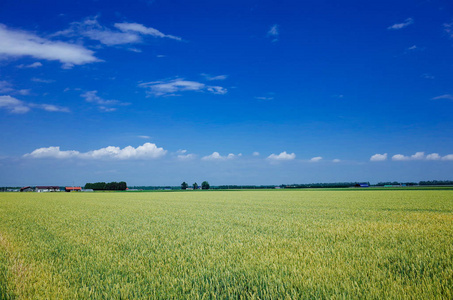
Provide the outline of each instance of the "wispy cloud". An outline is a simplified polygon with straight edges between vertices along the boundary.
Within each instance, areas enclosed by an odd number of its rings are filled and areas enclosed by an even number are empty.
[[[26,113],[30,111],[30,107],[25,104],[24,102],[10,96],[0,96],[0,108],[2,108],[7,110],[12,113],[19,114],[21,114]]]
[[[222,75],[212,76],[208,74],[204,73],[201,73],[201,74],[205,79],[209,81],[220,80],[224,80],[228,78],[228,75]]]
[[[260,153],[255,151],[255,152],[252,153],[253,156],[260,156]]]
[[[427,73],[423,74],[422,73],[421,77],[427,79],[434,79],[436,78],[432,75]]]
[[[76,65],[80,65],[102,61],[94,56],[94,52],[83,47],[83,46],[60,41],[54,41],[40,37],[38,35],[24,31],[19,30],[9,29],[4,25],[0,23],[0,57],[17,57],[30,56],[39,59],[43,59],[53,61],[60,61],[66,69]]]
[[[28,95],[30,94],[30,90],[28,89],[18,89],[20,90],[15,89],[11,83],[6,81],[0,81],[0,93],[5,94],[24,95]]]
[[[274,24],[269,30],[267,33],[267,36],[271,38],[272,38],[272,42],[277,42],[279,37],[279,26],[276,24]]]
[[[22,64],[21,64],[16,67],[20,68],[36,68],[41,67],[44,65],[40,62],[36,62],[34,63],[26,65]]]
[[[29,103],[22,101],[10,96],[0,96],[0,108],[5,109],[11,113],[18,114],[23,114],[29,112],[33,108],[41,109],[50,112],[67,112],[71,111],[66,107],[62,107],[49,104],[41,104]]]
[[[135,32],[144,35],[149,35],[155,37],[163,38],[167,38],[176,40],[180,41],[183,40],[179,37],[172,35],[165,34],[156,29],[149,27],[147,27],[141,24],[135,23],[115,23],[114,26],[124,32]]]
[[[9,93],[14,91],[13,85],[9,82],[5,81],[0,81],[0,93]]]
[[[397,30],[402,29],[408,26],[413,24],[414,22],[415,21],[411,18],[407,18],[404,22],[400,23],[393,24],[393,25],[388,27],[387,29],[392,30]]]
[[[449,37],[453,38],[453,23],[444,23],[443,26],[445,31],[449,36]]]
[[[80,95],[88,102],[97,104],[99,109],[104,112],[111,112],[116,110],[117,108],[111,106],[126,106],[131,104],[126,102],[121,102],[117,100],[107,100],[103,99],[97,95],[98,91],[94,90],[96,91],[89,91],[82,94]]]
[[[318,157],[314,157],[310,159],[310,162],[318,162],[322,160],[323,158],[319,156]]]
[[[259,97],[255,97],[255,99],[265,101],[269,101],[274,99],[274,97],[265,96],[261,96]]]
[[[440,100],[442,99],[453,100],[453,94],[443,94],[445,95],[436,96],[438,97],[433,97],[432,100]]]
[[[276,154],[272,154],[267,157],[267,159],[275,161],[279,161],[292,160],[296,158],[296,157],[295,153],[288,153],[285,151],[277,155]]]
[[[145,135],[139,135],[138,138],[145,139],[149,139],[152,137]]]
[[[139,84],[139,86],[147,89],[148,95],[157,97],[162,96],[175,96],[180,95],[177,93],[190,91],[207,92],[214,94],[222,95],[227,93],[227,89],[223,87],[219,86],[211,86],[200,82],[192,81],[185,80],[181,78],[177,78],[172,80],[148,82]]]
[[[376,154],[372,156],[371,155],[370,161],[374,161],[375,162],[379,161],[383,161],[387,160],[387,155],[388,157],[387,153],[383,153],[385,154]]]
[[[42,83],[51,83],[55,82],[55,80],[47,79],[45,79],[33,77],[32,79],[31,77],[31,81]]]
[[[58,106],[50,104],[36,104],[32,103],[28,105],[31,107],[36,108],[37,108],[50,112],[70,112],[69,108],[65,107]]]
[[[56,158],[63,159],[70,158],[93,159],[116,159],[120,160],[139,159],[156,159],[164,156],[168,151],[158,147],[152,143],[146,143],[141,146],[136,147],[128,146],[121,149],[120,147],[110,146],[103,148],[86,152],[83,153],[75,150],[70,150],[62,151],[59,146],[55,146],[44,148],[39,148],[31,152],[24,155],[24,157],[33,158]]]
[[[177,159],[183,161],[192,160],[196,158],[197,156],[195,154],[187,153],[187,150],[183,150],[181,149],[176,152],[177,154]]]
[[[180,37],[165,34],[156,29],[144,26],[144,25],[136,23],[118,23],[114,24],[115,30],[102,25],[98,21],[98,16],[89,17],[80,22],[72,22],[70,28],[56,33],[53,36],[64,36],[73,37],[82,36],[99,42],[107,46],[141,43],[143,40],[143,36],[149,36],[161,38],[167,38],[177,40],[181,40]]]

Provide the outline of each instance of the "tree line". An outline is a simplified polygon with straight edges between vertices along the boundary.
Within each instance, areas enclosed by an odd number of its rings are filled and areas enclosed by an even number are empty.
[[[126,182],[122,181],[120,182],[111,182],[107,183],[105,182],[87,183],[85,184],[84,189],[103,190],[125,190],[127,189],[127,185]]]
[[[206,190],[210,189],[210,185],[207,181],[203,181],[201,185],[201,189]],[[187,190],[185,189],[189,188],[189,184],[184,181],[181,185],[181,189],[183,190]],[[196,182],[192,184],[192,188],[195,189],[199,189],[199,186]]]

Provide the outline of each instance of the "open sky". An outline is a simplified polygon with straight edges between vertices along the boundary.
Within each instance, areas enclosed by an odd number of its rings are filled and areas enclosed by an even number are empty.
[[[230,0],[226,1],[140,0],[123,1],[91,0],[62,1],[2,0],[0,7],[0,186],[47,185],[83,185],[88,182],[125,180],[129,185],[178,185],[183,181],[190,183],[207,180],[211,185],[234,184],[278,184],[349,181],[408,181],[453,179],[453,2],[447,0],[375,1],[344,0],[288,1]]]

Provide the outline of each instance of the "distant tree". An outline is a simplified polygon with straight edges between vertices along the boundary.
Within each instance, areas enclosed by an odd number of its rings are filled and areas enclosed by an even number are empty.
[[[194,190],[197,189],[198,189],[198,185],[195,181],[195,183],[192,184],[194,185],[192,185]]]
[[[186,190],[188,188],[188,184],[184,181],[181,185],[181,189],[184,190]]]
[[[210,187],[209,183],[207,181],[203,181],[202,184],[202,189],[204,190],[208,190]]]
[[[90,183],[86,183],[84,189],[103,190],[126,190],[127,188],[127,183],[123,181],[119,182],[111,182],[107,183],[103,182]]]
[[[118,189],[121,190],[126,190],[127,188],[127,183],[123,181],[122,181],[118,183]]]

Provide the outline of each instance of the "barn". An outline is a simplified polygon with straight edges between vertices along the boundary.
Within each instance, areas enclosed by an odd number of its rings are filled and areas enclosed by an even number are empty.
[[[58,186],[36,186],[35,188],[35,192],[58,192],[60,191],[60,187]]]

